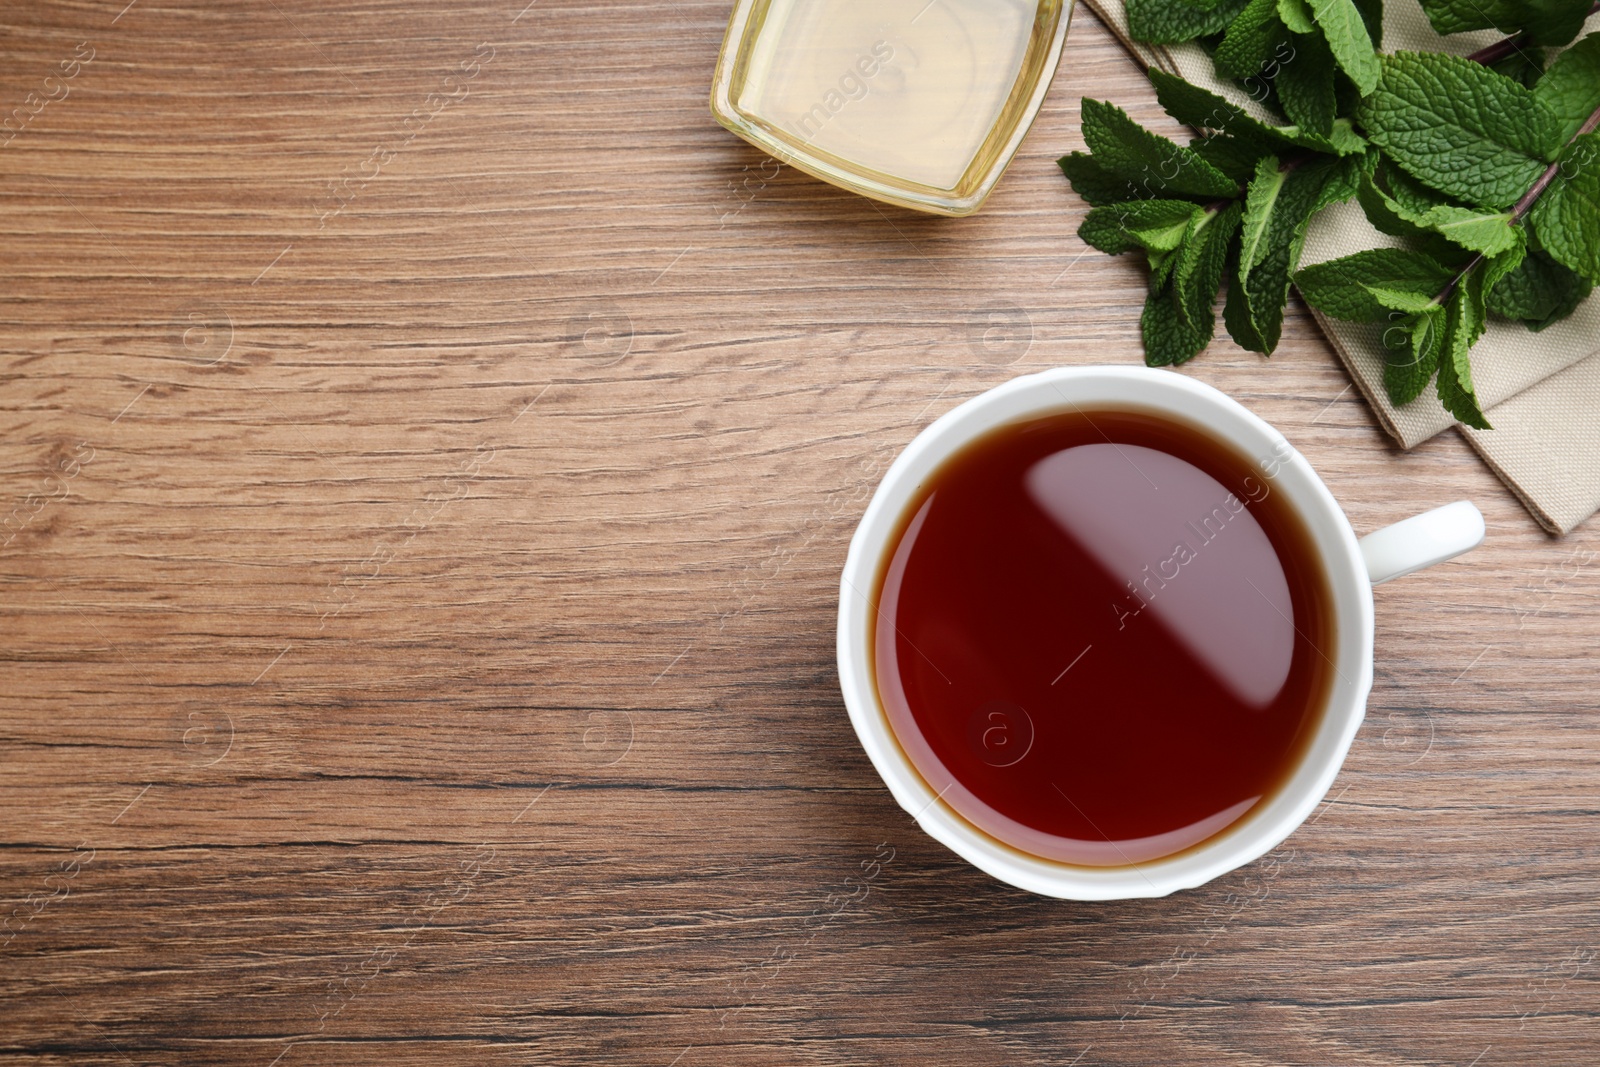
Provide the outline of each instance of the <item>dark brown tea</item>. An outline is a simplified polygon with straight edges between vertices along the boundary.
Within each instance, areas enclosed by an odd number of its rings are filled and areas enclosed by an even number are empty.
[[[1001,428],[967,445],[925,481],[881,570],[874,626],[874,669],[879,695],[897,739],[930,787],[973,825],[1017,849],[1050,859],[1095,867],[1134,864],[1178,853],[1225,830],[1272,796],[1292,772],[1315,730],[1328,695],[1334,655],[1330,592],[1309,534],[1287,500],[1257,465],[1206,434],[1162,416],[1130,410],[1059,414]]]

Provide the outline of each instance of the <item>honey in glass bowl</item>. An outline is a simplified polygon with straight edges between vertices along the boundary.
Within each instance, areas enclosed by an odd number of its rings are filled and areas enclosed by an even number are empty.
[[[851,191],[905,207],[956,217],[976,211],[999,179],[1037,113],[1058,62],[1068,26],[1069,0],[739,0],[730,21],[713,84],[712,111],[724,126],[780,160]]]

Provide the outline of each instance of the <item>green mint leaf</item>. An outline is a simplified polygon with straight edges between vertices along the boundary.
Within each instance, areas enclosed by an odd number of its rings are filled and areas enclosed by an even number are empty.
[[[1521,229],[1514,224],[1511,212],[1489,212],[1479,209],[1442,205],[1433,208],[1422,217],[1422,225],[1434,231],[1462,248],[1489,256],[1497,256],[1511,249],[1521,238]]]
[[[1421,238],[1426,233],[1377,182],[1370,173],[1364,174],[1358,194],[1358,201],[1368,219],[1376,229],[1383,233],[1399,237]]]
[[[1241,287],[1249,329],[1229,330],[1242,346],[1270,354],[1279,340],[1291,274],[1298,263],[1306,226],[1312,216],[1323,207],[1354,192],[1359,169],[1355,160],[1312,159],[1295,166],[1280,166],[1274,157],[1266,157],[1261,162],[1246,195],[1235,284]]]
[[[1184,79],[1152,67],[1146,72],[1162,108],[1177,121],[1199,130],[1212,130],[1246,142],[1278,148],[1291,143],[1281,130],[1256,120],[1237,105],[1218,94],[1192,84]]]
[[[1204,329],[1208,336],[1214,331],[1214,303],[1221,283],[1230,245],[1240,223],[1241,206],[1236,202],[1218,211],[1203,211],[1194,217],[1185,235],[1173,276],[1173,287],[1178,311],[1185,324],[1192,329]]]
[[[1204,10],[1197,4],[1184,3],[1179,0],[1128,0],[1126,6],[1131,36],[1137,41],[1160,44],[1180,43],[1220,32],[1233,22],[1248,0],[1223,0]]]
[[[1349,200],[1355,196],[1360,185],[1362,158],[1357,156],[1346,156],[1333,160],[1327,161],[1324,170],[1325,179],[1312,208],[1314,214],[1333,204]]]
[[[1162,107],[1175,119],[1198,129],[1211,129],[1235,138],[1262,152],[1279,152],[1290,144],[1338,155],[1358,154],[1365,150],[1367,142],[1354,132],[1348,120],[1332,121],[1329,134],[1323,135],[1297,126],[1281,127],[1267,125],[1252,117],[1241,108],[1223,97],[1170,74],[1152,68],[1148,73]],[[1286,75],[1292,64],[1285,64],[1279,74],[1280,79]]]
[[[1502,22],[1509,24],[1515,19],[1506,0],[1421,0],[1421,5],[1434,30],[1441,35],[1499,27]],[[1501,32],[1515,32],[1521,26],[1513,26],[1511,30]]]
[[[1082,100],[1082,125],[1084,138],[1100,167],[1134,183],[1143,196],[1190,196],[1200,199],[1231,197],[1237,193],[1237,184],[1192,151],[1142,128],[1120,109],[1108,103],[1086,98]]]
[[[1185,323],[1179,313],[1174,295],[1170,287],[1148,295],[1141,319],[1141,329],[1145,350],[1145,362],[1152,367],[1182,364],[1192,358],[1208,345],[1214,333],[1214,319],[1207,315],[1203,328],[1192,327]]]
[[[1360,155],[1368,149],[1368,141],[1355,132],[1350,119],[1340,118],[1334,121],[1332,137],[1328,137],[1326,150],[1342,156]],[[1298,142],[1313,147],[1322,148],[1310,135],[1303,133]]]
[[[1494,28],[1505,34],[1525,33],[1530,46],[1558,46],[1571,41],[1587,18],[1591,4],[1579,0],[1422,0],[1422,7],[1437,33],[1447,34]]]
[[[1074,151],[1056,161],[1077,194],[1092,206],[1103,206],[1137,198],[1138,191],[1129,181],[1105,169],[1088,154]]]
[[[1436,53],[1403,52],[1383,57],[1380,84],[1363,105],[1359,116],[1369,139],[1412,175],[1434,189],[1477,206],[1497,209],[1511,206],[1538,178],[1559,144],[1556,119],[1526,88],[1463,57]]]
[[[1579,33],[1590,12],[1591,5],[1578,0],[1510,0],[1507,6],[1518,12],[1517,19],[1523,32],[1532,44],[1538,46],[1558,46],[1567,44]]]
[[[1273,154],[1273,150],[1258,142],[1220,134],[1207,137],[1201,137],[1191,141],[1190,146],[1193,151],[1243,187],[1254,174],[1258,161],[1266,155]]]
[[[1486,294],[1521,264],[1527,247],[1518,230],[1519,240],[1510,251],[1468,267],[1450,296],[1446,305],[1445,336],[1439,356],[1439,371],[1436,385],[1440,400],[1447,410],[1463,423],[1481,429],[1491,429],[1475,394],[1469,360],[1470,349],[1482,335],[1486,326]]]
[[[1589,133],[1573,140],[1562,155],[1558,174],[1536,203],[1528,217],[1542,247],[1553,259],[1595,284],[1600,284],[1600,133]]]
[[[1511,271],[1488,291],[1487,304],[1488,311],[1503,318],[1519,320],[1536,333],[1571,314],[1591,293],[1592,284],[1551,258],[1541,250],[1532,250],[1515,270]]]
[[[1306,0],[1278,0],[1277,11],[1280,18],[1289,30],[1297,34],[1312,34],[1316,28],[1313,13]]]
[[[1077,231],[1079,238],[1095,249],[1109,255],[1116,255],[1135,250],[1141,246],[1123,228],[1118,204],[1092,209],[1080,224]]]
[[[1435,297],[1429,294],[1405,291],[1362,284],[1361,287],[1380,305],[1390,311],[1408,315],[1427,311],[1435,305]]]
[[[1531,45],[1528,49],[1518,48],[1506,56],[1487,65],[1490,70],[1503,75],[1531,89],[1535,87],[1544,71],[1544,49]]]
[[[1285,169],[1276,157],[1268,156],[1258,162],[1257,170],[1248,186],[1241,244],[1241,270],[1246,273],[1265,258],[1270,248],[1268,237],[1277,202],[1292,172]]]
[[[1459,249],[1496,256],[1511,249],[1520,238],[1511,212],[1464,207],[1447,201],[1398,169],[1389,166],[1376,173],[1369,166],[1363,176],[1360,200],[1375,228],[1392,235],[1412,237],[1422,242],[1425,250],[1439,258],[1450,260],[1451,253],[1441,250],[1435,239],[1442,237]]]
[[[1176,249],[1172,251],[1154,251],[1148,254],[1151,273],[1148,289],[1150,294],[1158,293],[1168,284],[1179,259]]]
[[[1392,403],[1399,407],[1416,399],[1435,374],[1445,333],[1446,312],[1444,306],[1435,306],[1419,314],[1395,317],[1384,330],[1382,337],[1385,358],[1384,379],[1386,390]]]
[[[1448,197],[1426,186],[1399,167],[1385,165],[1382,169],[1382,177],[1396,203],[1407,213],[1406,217],[1414,220],[1437,206],[1453,203]]]
[[[1228,333],[1239,346],[1250,351],[1261,352],[1266,351],[1266,342],[1257,329],[1250,312],[1248,299],[1241,279],[1239,242],[1231,242],[1226,269],[1227,284],[1223,318]]]
[[[1350,78],[1364,96],[1371,94],[1378,84],[1380,73],[1378,57],[1361,11],[1352,0],[1308,0],[1318,26],[1339,66]]]
[[[1438,357],[1437,393],[1443,406],[1462,423],[1480,429],[1492,429],[1481,409],[1472,382],[1469,356],[1471,348],[1483,331],[1486,322],[1481,282],[1474,271],[1452,294],[1446,308],[1446,321],[1443,344]]]
[[[1196,218],[1205,214],[1204,210],[1186,201],[1140,201],[1112,208],[1094,209],[1098,211],[1125,211],[1123,227],[1146,250],[1162,252],[1178,249]]]
[[[1152,252],[1168,252],[1179,247],[1194,217],[1205,213],[1203,209],[1188,201],[1176,200],[1144,200],[1092,208],[1077,231],[1081,239],[1102,252],[1114,254],[1141,249]]]
[[[1515,231],[1515,241],[1509,249],[1502,253],[1487,258],[1479,269],[1478,290],[1479,304],[1485,306],[1487,294],[1507,275],[1521,265],[1528,251],[1528,244],[1525,231],[1519,227]]]
[[[1278,13],[1278,0],[1252,0],[1228,23],[1226,34],[1212,55],[1215,68],[1222,77],[1241,80],[1259,79],[1271,63],[1281,63],[1291,53],[1288,48],[1288,30]],[[1246,85],[1254,92],[1255,85]]]
[[[1600,31],[1587,36],[1560,55],[1533,88],[1534,97],[1558,119],[1558,141],[1564,144],[1572,139],[1584,122],[1600,105]]]
[[[1285,114],[1297,127],[1326,138],[1332,135],[1337,112],[1334,63],[1325,41],[1320,36],[1306,35],[1293,38],[1296,54],[1295,59],[1282,65],[1275,82],[1279,102]]]
[[[1398,186],[1415,182],[1393,166],[1378,167],[1379,153],[1373,153],[1364,161],[1358,193],[1358,200],[1368,219],[1380,232],[1407,239],[1421,251],[1438,260],[1447,262],[1458,258],[1459,248],[1419,223],[1438,203],[1418,203],[1398,192]]]
[[[1455,272],[1428,255],[1410,250],[1386,248],[1367,250],[1302,269],[1295,275],[1294,282],[1306,302],[1329,317],[1351,321],[1374,322],[1389,319],[1394,308],[1373,294],[1375,290],[1412,294],[1431,302],[1453,280]]]

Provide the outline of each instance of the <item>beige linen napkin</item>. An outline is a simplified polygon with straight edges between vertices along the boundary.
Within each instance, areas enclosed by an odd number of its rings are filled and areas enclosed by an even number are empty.
[[[1459,430],[1546,530],[1563,535],[1600,508],[1600,293],[1599,289],[1573,315],[1535,335],[1520,324],[1493,320],[1472,354],[1474,382],[1494,431]],[[1377,327],[1318,317],[1318,321],[1385,428],[1408,449],[1455,424],[1430,389],[1404,408],[1389,403],[1382,381],[1382,357]],[[1248,95],[1216,77],[1210,58],[1198,44],[1146,45],[1130,39],[1124,0],[1085,0],[1137,58],[1225,96],[1259,115]],[[1301,265],[1309,265],[1366,248],[1398,243],[1373,228],[1354,202],[1332,207],[1317,217],[1308,232]],[[1441,37],[1433,31],[1415,0],[1394,0],[1384,6],[1384,50],[1409,49],[1469,53],[1500,38],[1494,30]],[[1599,14],[1587,21],[1585,33],[1600,29]]]

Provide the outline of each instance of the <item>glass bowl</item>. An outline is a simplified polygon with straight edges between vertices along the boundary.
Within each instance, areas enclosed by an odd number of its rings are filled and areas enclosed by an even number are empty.
[[[713,78],[711,109],[720,124],[779,160],[850,191],[904,207],[950,216],[969,215],[978,209],[1003,173],[1037,114],[1058,63],[1067,31],[1071,0],[737,0]]]

